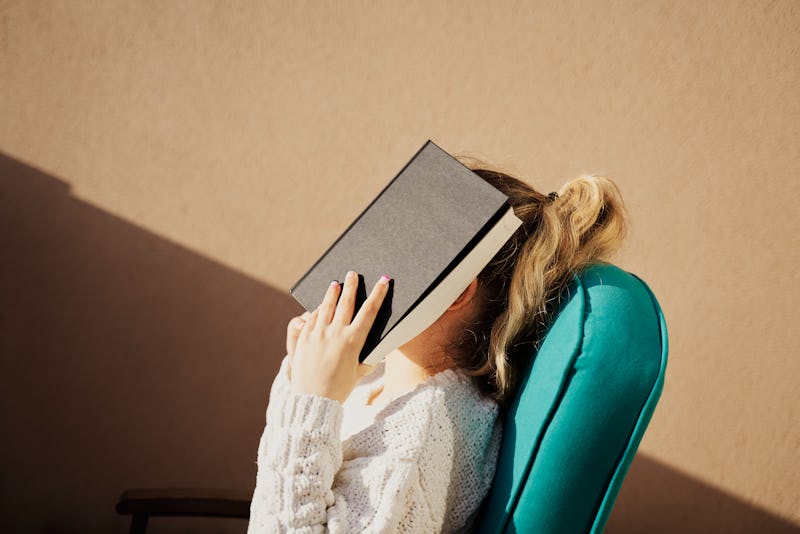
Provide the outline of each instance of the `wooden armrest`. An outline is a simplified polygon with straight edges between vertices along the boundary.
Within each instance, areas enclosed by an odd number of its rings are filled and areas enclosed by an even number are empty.
[[[195,516],[218,517],[249,518],[250,505],[252,492],[235,490],[197,488],[138,488],[123,491],[116,506],[116,511],[120,514],[130,514],[150,516]]]

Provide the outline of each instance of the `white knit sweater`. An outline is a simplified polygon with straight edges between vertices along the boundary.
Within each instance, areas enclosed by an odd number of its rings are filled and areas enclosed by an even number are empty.
[[[266,415],[266,425],[258,447],[256,485],[252,500],[248,533],[319,532],[422,533],[463,531],[471,524],[481,502],[488,492],[494,475],[501,434],[497,403],[481,395],[468,377],[455,370],[447,370],[432,376],[409,392],[382,406],[367,405],[368,398],[383,385],[383,363],[359,383],[344,404],[321,396],[294,393],[290,388],[285,357],[271,389]]]

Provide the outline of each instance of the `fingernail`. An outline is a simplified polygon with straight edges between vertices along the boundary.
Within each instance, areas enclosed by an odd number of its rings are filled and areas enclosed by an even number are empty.
[[[357,273],[354,271],[351,270],[347,272],[347,277],[352,278],[354,278],[355,277]]]
[[[332,280],[330,284],[331,288],[332,287],[338,286],[339,282],[336,280]]]
[[[378,282],[380,284],[388,284],[390,278],[388,275],[384,274],[385,275],[382,275]]]

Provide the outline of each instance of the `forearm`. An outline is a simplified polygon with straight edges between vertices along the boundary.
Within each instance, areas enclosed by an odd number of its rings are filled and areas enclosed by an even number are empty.
[[[258,468],[248,533],[267,532],[326,532],[327,509],[334,504],[333,480],[342,463],[342,452],[339,434],[344,410],[339,402],[321,396],[292,393],[288,380],[279,377],[273,385],[267,412],[267,423],[259,444],[257,462]]]
[[[289,379],[285,359],[273,385],[267,410],[267,423],[259,444],[257,458],[258,470],[247,534],[284,533],[291,532],[340,534],[355,532],[387,534],[401,532],[408,534],[435,532],[441,528],[443,510],[433,511],[430,506],[432,493],[447,494],[448,477],[435,477],[423,487],[420,483],[419,468],[413,443],[419,439],[417,447],[425,448],[430,436],[430,413],[423,411],[392,422],[385,435],[368,444],[362,443],[357,451],[348,451],[348,461],[344,463],[340,433],[344,410],[339,402],[321,396],[293,393]]]

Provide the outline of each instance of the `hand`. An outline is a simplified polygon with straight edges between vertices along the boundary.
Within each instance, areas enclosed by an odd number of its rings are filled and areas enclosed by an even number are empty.
[[[320,306],[312,312],[292,319],[288,325],[287,340],[291,386],[294,392],[319,395],[343,402],[349,396],[359,379],[373,370],[374,366],[359,363],[358,357],[389,287],[389,278],[384,276],[377,282],[353,319],[355,298],[358,281],[357,273],[349,271],[343,287],[336,281],[330,285]],[[337,302],[340,291],[341,296]]]

